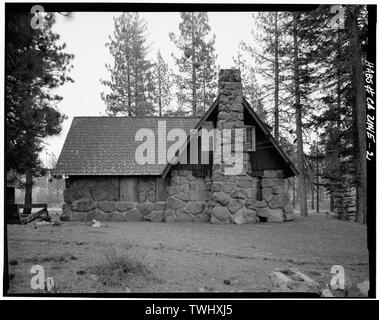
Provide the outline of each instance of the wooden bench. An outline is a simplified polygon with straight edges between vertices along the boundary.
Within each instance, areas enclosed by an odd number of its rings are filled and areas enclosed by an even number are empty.
[[[31,206],[25,207],[25,205],[21,204],[7,204],[7,223],[13,223],[26,224],[45,214],[46,214],[47,219],[49,216],[47,208],[47,204],[32,204]],[[24,208],[31,209],[36,208],[40,208],[42,209],[35,212],[31,212],[30,214],[23,214],[22,212]]]

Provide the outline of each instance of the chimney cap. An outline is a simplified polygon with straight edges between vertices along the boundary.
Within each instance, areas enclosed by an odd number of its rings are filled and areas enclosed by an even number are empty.
[[[219,81],[228,82],[241,82],[241,73],[239,69],[220,69],[219,74]]]

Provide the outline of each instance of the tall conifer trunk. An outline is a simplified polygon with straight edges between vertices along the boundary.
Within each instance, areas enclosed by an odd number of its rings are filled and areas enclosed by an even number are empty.
[[[366,111],[365,96],[363,72],[361,43],[359,38],[358,21],[358,6],[350,6],[348,11],[351,19],[352,66],[352,85],[354,94],[353,111],[353,122],[355,134],[354,133],[355,155],[355,163],[357,175],[357,220],[361,223],[366,223],[366,213],[367,209],[366,205],[367,197],[367,174],[366,151]]]
[[[279,136],[279,71],[278,50],[278,37],[279,39],[278,30],[278,15],[276,11],[275,13],[275,49],[274,47],[275,53],[275,61],[274,59],[275,67],[275,96],[274,117],[274,135],[276,140],[278,140]]]
[[[303,216],[308,216],[307,207],[307,197],[305,177],[304,156],[303,150],[302,123],[302,110],[300,96],[300,88],[299,65],[299,58],[298,29],[298,25],[299,13],[295,12],[293,15],[294,18],[293,23],[293,33],[294,55],[294,76],[295,98],[296,124],[297,148],[298,164],[299,174],[299,178],[300,214]]]

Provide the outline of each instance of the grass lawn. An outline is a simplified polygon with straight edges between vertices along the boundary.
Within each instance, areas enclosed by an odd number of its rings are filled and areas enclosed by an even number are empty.
[[[182,223],[171,224],[142,222],[128,223],[105,223],[99,228],[92,227],[91,223],[65,222],[58,226],[35,226],[33,222],[25,226],[17,225],[8,225],[8,250],[10,281],[10,293],[33,293],[30,284],[32,276],[30,272],[32,265],[44,266],[46,277],[53,277],[60,293],[124,292],[127,287],[133,292],[198,292],[201,287],[206,291],[235,292],[266,292],[273,289],[268,274],[276,268],[295,267],[323,285],[331,279],[330,268],[337,264],[344,266],[346,275],[352,280],[353,284],[368,280],[368,255],[366,237],[366,226],[351,222],[328,219],[327,214],[311,214],[308,218],[298,217],[294,221],[283,223],[265,223],[250,225],[225,225]]]

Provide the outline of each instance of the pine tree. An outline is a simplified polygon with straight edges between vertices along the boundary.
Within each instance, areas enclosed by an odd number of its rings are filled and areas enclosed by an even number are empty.
[[[182,20],[179,26],[180,35],[176,36],[172,31],[169,35],[171,39],[181,52],[181,57],[174,57],[179,73],[176,77],[176,82],[178,85],[178,99],[180,104],[184,106],[191,105],[193,115],[201,114],[210,104],[214,98],[216,93],[216,69],[215,64],[216,56],[214,50],[215,36],[210,36],[210,27],[208,23],[208,16],[206,12],[182,12],[181,15]]]
[[[302,118],[303,114],[302,110],[303,108],[302,101],[302,94],[300,86],[300,76],[299,41],[298,33],[299,31],[299,13],[294,11],[292,24],[293,30],[293,49],[294,47],[293,56],[294,78],[295,111],[296,119],[296,129],[297,151],[297,159],[299,174],[299,183],[300,205],[300,212],[302,216],[308,216],[307,207],[307,195],[306,186],[305,167],[304,163],[303,140],[303,122]]]
[[[25,213],[30,213],[32,198],[32,190],[33,176],[43,175],[44,169],[38,154],[42,151],[44,138],[61,133],[61,125],[65,117],[55,106],[63,98],[51,92],[51,90],[73,80],[66,74],[72,69],[71,61],[74,55],[65,53],[65,44],[59,44],[59,35],[52,32],[52,27],[55,22],[55,14],[47,13],[40,17],[44,20],[43,29],[34,29],[29,25],[33,15],[14,13],[7,13],[6,30],[7,40],[6,44],[5,111],[7,152],[6,157],[6,171],[26,175],[25,194]]]
[[[261,89],[266,94],[262,96],[262,103],[265,105],[268,117],[268,122],[274,129],[274,136],[278,141],[282,138],[280,134],[280,127],[285,128],[290,122],[288,112],[292,115],[291,108],[292,104],[290,92],[291,80],[287,78],[292,74],[291,67],[286,60],[290,55],[289,48],[293,47],[289,41],[290,37],[286,36],[288,33],[288,22],[289,18],[288,13],[278,12],[261,12],[253,14],[254,24],[252,32],[252,43],[242,43],[242,49],[253,58],[257,67],[255,71],[263,76],[264,83]]]
[[[158,108],[158,113],[161,118],[164,109],[168,107],[172,99],[171,92],[172,81],[171,78],[172,76],[168,64],[164,60],[161,55],[160,51],[157,52],[157,59],[154,68],[153,76],[154,76],[153,82],[153,86],[155,90],[153,99],[155,104]]]
[[[344,28],[335,27],[331,28],[328,24],[331,17],[330,6],[320,6],[307,21],[309,25],[318,25],[317,29],[313,27],[312,43],[315,48],[314,63],[320,66],[316,75],[319,80],[319,89],[318,94],[322,103],[320,113],[314,116],[315,121],[314,126],[322,127],[321,140],[325,154],[325,164],[323,175],[327,182],[326,187],[331,196],[331,209],[336,209],[340,217],[344,219],[349,218],[351,214],[348,195],[352,193],[350,186],[356,186],[358,192],[357,197],[357,215],[362,217],[360,222],[364,222],[366,198],[359,186],[365,186],[364,180],[367,173],[361,174],[366,169],[360,168],[362,161],[364,166],[366,160],[361,158],[359,143],[358,122],[361,123],[361,134],[364,135],[364,104],[364,90],[357,87],[364,85],[360,75],[362,71],[358,69],[362,64],[362,49],[365,42],[365,8],[361,6],[348,6],[344,7]]]
[[[146,44],[146,32],[147,26],[145,20],[141,18],[138,13],[123,13],[122,15],[114,19],[115,31],[114,29],[113,38],[109,36],[109,41],[106,45],[114,59],[113,65],[106,65],[107,70],[111,73],[111,80],[100,80],[104,86],[108,87],[110,92],[102,92],[101,97],[107,107],[107,113],[114,116],[121,114],[129,116],[146,115],[153,114],[155,110],[151,98],[151,93],[154,89],[151,82],[152,63],[146,57],[148,52],[148,48]]]
[[[244,58],[239,49],[238,51],[237,58],[233,57],[234,64],[234,68],[238,68],[241,72],[241,76],[243,84],[243,90],[244,96],[262,121],[265,122],[267,121],[267,112],[265,109],[262,97],[263,95],[262,91],[255,76],[257,72],[256,68]],[[242,42],[239,47],[243,46]]]

